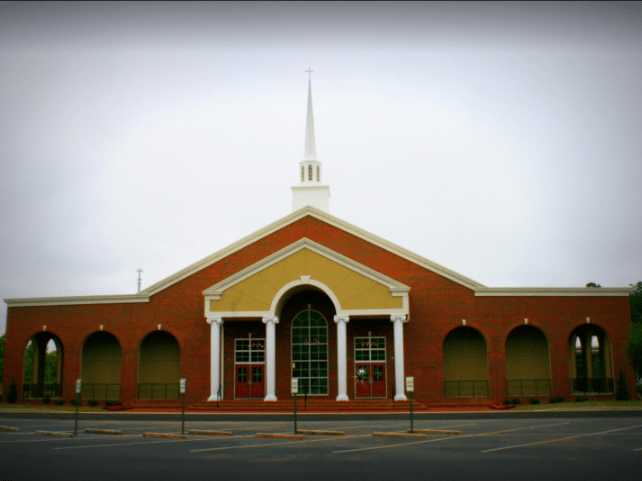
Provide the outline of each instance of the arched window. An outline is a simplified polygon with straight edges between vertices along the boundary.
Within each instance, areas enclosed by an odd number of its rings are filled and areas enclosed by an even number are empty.
[[[320,312],[308,308],[295,316],[292,322],[292,377],[298,378],[298,386],[300,394],[323,395],[328,395],[328,332],[327,321]]]
[[[303,184],[304,180],[304,170],[305,170],[303,166],[301,166],[300,173],[300,180]]]
[[[311,181],[313,180],[313,169],[311,165],[308,165],[308,180]]]
[[[607,335],[600,327],[593,325],[582,325],[573,331],[570,341],[571,355],[571,379],[574,392],[613,392],[613,380],[611,376],[609,353],[609,343]]]
[[[320,182],[320,166],[317,166],[316,168],[316,172],[317,182]]]

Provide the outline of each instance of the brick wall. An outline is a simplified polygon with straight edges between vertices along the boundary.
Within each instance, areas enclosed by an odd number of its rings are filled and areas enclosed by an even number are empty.
[[[404,325],[406,374],[415,376],[416,399],[435,402],[443,400],[442,344],[448,332],[462,323],[462,319],[482,333],[487,343],[490,387],[493,399],[502,400],[505,396],[505,343],[510,330],[524,323],[524,318],[544,332],[549,344],[554,395],[568,396],[570,392],[568,342],[572,329],[586,322],[586,317],[606,331],[612,345],[615,378],[623,371],[633,393],[633,373],[626,354],[630,320],[628,297],[475,297],[471,290],[324,222],[309,216],[296,221],[188,277],[153,296],[149,303],[32,307],[10,307],[8,311],[4,380],[5,392],[11,380],[15,380],[21,393],[23,352],[29,337],[45,329],[60,338],[64,351],[63,398],[73,398],[73,382],[80,373],[80,359],[84,340],[102,324],[104,329],[117,337],[122,347],[121,396],[126,403],[136,396],[138,347],[146,334],[161,327],[175,336],[181,348],[181,372],[189,381],[188,403],[205,401],[209,395],[209,345],[210,329],[203,316],[202,290],[305,236],[410,286],[410,321]],[[289,345],[283,334],[288,327],[285,321],[277,326],[277,395],[286,395],[289,390]],[[330,398],[336,396],[336,329],[329,311]],[[348,363],[349,395],[354,395],[352,359],[353,336],[367,321],[352,319],[348,325]],[[394,394],[394,372],[391,355],[392,327],[379,321],[376,328],[388,337],[388,397]],[[233,374],[227,364],[224,373],[226,399],[230,399],[233,392]],[[229,320],[225,325],[225,358],[227,363],[230,350],[228,334],[234,330]]]

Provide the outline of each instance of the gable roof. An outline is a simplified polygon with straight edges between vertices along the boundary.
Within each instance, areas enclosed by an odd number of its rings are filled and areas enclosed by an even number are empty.
[[[362,239],[454,282],[474,291],[476,296],[628,296],[631,288],[550,288],[546,287],[530,288],[490,288],[471,279],[345,221],[313,207],[307,206],[293,212],[214,253],[155,283],[143,290],[139,294],[94,296],[54,297],[4,299],[9,306],[61,305],[133,302],[148,302],[150,297],[231,254],[307,216],[313,217]]]

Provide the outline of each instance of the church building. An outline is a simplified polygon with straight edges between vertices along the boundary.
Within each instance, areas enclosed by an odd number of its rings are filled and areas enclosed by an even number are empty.
[[[413,398],[423,406],[499,404],[508,399],[548,401],[552,398],[613,397],[618,379],[623,376],[630,393],[634,391],[633,373],[627,354],[630,323],[629,288],[554,288],[488,287],[329,214],[330,194],[316,150],[311,88],[309,80],[304,154],[296,169],[298,184],[292,187],[293,211],[288,215],[135,294],[5,299],[8,310],[3,386],[5,394],[15,384],[20,400],[74,399],[76,380],[82,379],[82,401],[118,402],[127,407],[167,406],[179,403],[179,378],[187,379],[186,403],[201,409],[272,409],[291,399],[292,380],[297,379],[298,391],[311,405],[339,410],[361,405],[394,409],[407,401],[406,377],[414,378]],[[54,369],[47,360],[55,352]]]

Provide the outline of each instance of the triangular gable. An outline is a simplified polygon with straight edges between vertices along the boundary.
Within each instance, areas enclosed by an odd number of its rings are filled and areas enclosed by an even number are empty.
[[[276,314],[278,303],[287,290],[302,285],[315,286],[327,293],[335,306],[338,314],[355,315],[381,315],[408,314],[408,295],[409,287],[391,278],[309,239],[303,238],[203,291],[206,301],[206,315],[217,315],[221,317],[257,317]]]

